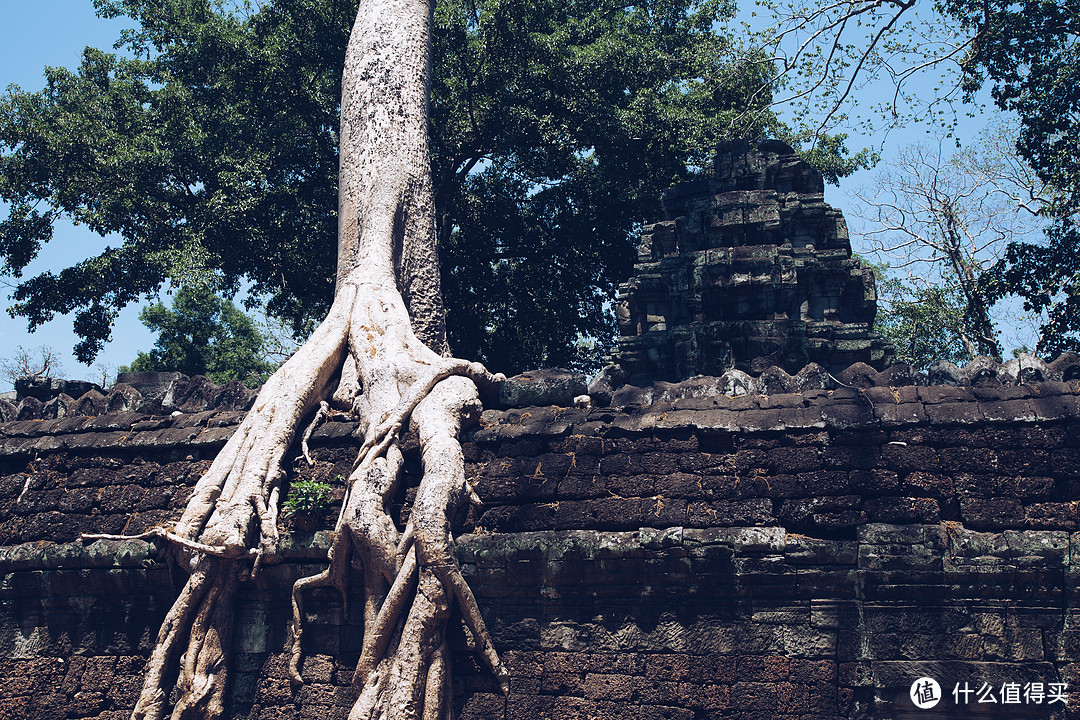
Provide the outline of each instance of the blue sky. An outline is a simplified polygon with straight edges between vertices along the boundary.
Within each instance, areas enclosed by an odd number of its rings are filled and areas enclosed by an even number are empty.
[[[76,67],[80,61],[82,49],[88,45],[108,49],[115,42],[125,22],[96,18],[91,0],[0,0],[3,16],[0,26],[0,88],[15,84],[26,90],[38,90],[44,86],[43,71],[44,66]],[[4,311],[0,316],[0,358],[11,357],[19,345],[29,349],[47,344],[60,353],[67,377],[99,380],[96,371],[79,363],[70,352],[78,339],[71,330],[71,317],[58,317],[32,334],[27,332],[25,319],[13,319]],[[61,268],[92,255],[104,248],[108,241],[84,228],[59,221],[55,229],[53,240],[45,246],[38,259],[28,267],[26,276],[32,276],[44,270]],[[139,350],[149,350],[155,338],[138,320],[138,309],[129,307],[120,316],[113,334],[113,340],[98,357],[98,362],[114,367],[131,362]],[[7,390],[6,381],[0,380],[0,390]],[[3,308],[8,306],[5,288]]]

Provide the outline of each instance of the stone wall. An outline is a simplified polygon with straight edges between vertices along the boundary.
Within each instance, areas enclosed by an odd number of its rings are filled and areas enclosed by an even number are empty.
[[[463,509],[456,521],[461,563],[513,677],[508,699],[481,667],[464,629],[454,631],[457,716],[468,719],[775,718],[826,720],[865,718],[1070,717],[1080,705],[1080,613],[1075,591],[1080,570],[1080,390],[1069,369],[1030,385],[983,380],[972,386],[888,385],[890,375],[857,368],[833,387],[729,397],[696,380],[621,391],[607,408],[530,407],[486,411],[465,439],[468,470],[485,505]],[[126,718],[159,624],[183,579],[153,541],[78,543],[79,532],[135,532],[177,516],[193,483],[242,416],[229,410],[156,417],[132,414],[5,423],[0,430],[0,718]],[[348,681],[359,650],[362,605],[318,590],[308,597],[303,688],[290,686],[285,673],[291,581],[321,569],[329,537],[324,532],[287,534],[282,559],[242,586],[230,699],[233,718],[343,718],[351,700]],[[328,423],[313,436],[317,466],[295,465],[290,478],[317,477],[339,486],[357,446],[351,423]],[[971,687],[1066,683],[1070,703],[953,703],[951,690],[965,682]],[[907,696],[913,679],[935,677],[947,696],[935,710],[917,710]],[[406,438],[407,474],[419,477],[414,444]],[[407,488],[395,503],[402,518],[409,512]]]

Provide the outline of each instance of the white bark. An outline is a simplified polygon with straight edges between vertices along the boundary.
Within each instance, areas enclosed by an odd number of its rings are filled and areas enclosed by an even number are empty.
[[[192,574],[162,626],[132,720],[160,720],[168,710],[169,677],[178,674],[172,718],[213,718],[221,715],[236,582],[277,551],[276,506],[285,453],[297,437],[301,422],[327,400],[353,405],[366,434],[344,498],[327,570],[297,583],[293,590],[294,634],[291,676],[300,683],[302,596],[312,586],[332,586],[344,591],[355,556],[362,563],[365,594],[365,637],[354,681],[359,694],[350,719],[437,720],[449,717],[451,701],[445,625],[455,600],[485,659],[506,689],[506,677],[472,594],[455,560],[449,520],[456,505],[470,496],[458,435],[463,417],[478,409],[476,382],[496,381],[481,365],[443,357],[446,347],[436,255],[427,130],[427,107],[431,6],[424,0],[361,0],[347,52],[343,77],[339,193],[339,261],[335,301],[327,317],[311,339],[265,383],[250,413],[198,483],[178,524],[158,533],[174,541]],[[418,428],[424,472],[408,526],[399,531],[387,510],[403,461],[396,445],[399,431],[408,422]]]
[[[398,288],[411,312],[417,336],[438,353],[446,352],[446,344],[436,251],[427,123],[428,86],[429,82],[431,5],[424,0],[362,0],[350,38],[344,67],[341,112],[339,186],[338,283],[339,292],[355,268],[365,264],[367,275]]]

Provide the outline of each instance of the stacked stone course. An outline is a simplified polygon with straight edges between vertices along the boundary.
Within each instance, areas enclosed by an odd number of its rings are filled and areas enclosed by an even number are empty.
[[[892,362],[892,347],[870,331],[877,307],[872,270],[852,257],[846,224],[840,211],[825,203],[823,177],[799,158],[792,148],[776,140],[753,147],[737,140],[721,145],[716,156],[714,177],[676,185],[663,194],[665,220],[646,226],[641,236],[634,275],[619,288],[617,315],[620,336],[613,357],[634,383],[658,379],[676,382],[696,374],[719,375],[732,367],[753,374],[775,365],[793,373],[811,362],[839,370],[859,360],[881,369]]]
[[[101,387],[87,381],[70,381],[51,378],[24,378],[16,381],[16,396],[12,399],[0,399],[0,422],[46,420],[135,412],[148,414],[195,413],[211,410],[247,410],[255,399],[255,391],[234,380],[219,386],[205,376],[189,377],[177,372],[128,372],[119,374],[117,383],[105,393]]]

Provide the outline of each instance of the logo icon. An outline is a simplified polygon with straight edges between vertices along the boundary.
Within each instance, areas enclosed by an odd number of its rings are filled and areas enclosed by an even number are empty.
[[[927,709],[935,707],[940,701],[942,696],[940,686],[938,682],[932,678],[928,677],[921,677],[912,683],[909,694],[912,701],[917,708],[922,709]]]

